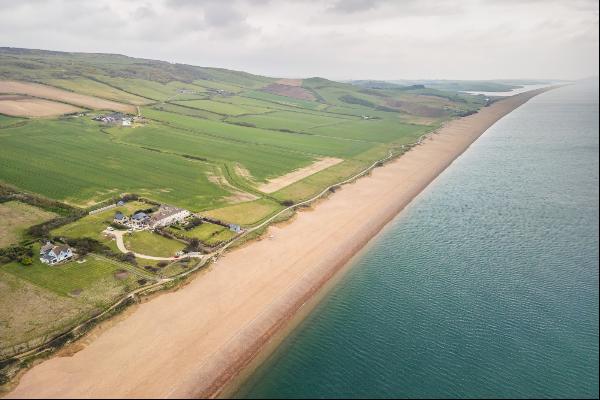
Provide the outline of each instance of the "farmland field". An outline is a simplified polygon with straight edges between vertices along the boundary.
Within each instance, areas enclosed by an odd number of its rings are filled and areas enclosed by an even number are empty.
[[[253,224],[282,207],[282,202],[304,199],[347,177],[405,144],[411,143],[460,113],[471,112],[485,104],[482,97],[424,88],[400,90],[391,86],[378,89],[317,78],[285,80],[214,68],[205,68],[113,55],[1,50],[0,88],[41,96],[45,95],[68,103],[97,108],[102,103],[107,110],[116,104],[131,110],[140,105],[144,121],[133,128],[103,125],[90,121],[89,117],[36,120],[18,120],[0,116],[3,145],[0,151],[0,181],[78,206],[87,206],[123,192],[135,193],[154,200],[220,216],[230,222]],[[340,164],[293,179],[284,179],[290,173],[307,167],[322,158],[340,159]],[[284,181],[272,194],[260,193],[259,186],[279,178]],[[44,82],[57,87],[22,82],[33,80]],[[18,68],[22,63],[30,65],[32,70]]]
[[[227,116],[230,115],[257,114],[268,112],[271,109],[252,106],[239,106],[223,102],[208,100],[195,100],[181,101],[179,96],[178,99],[172,103],[188,107],[196,108]]]
[[[213,207],[223,203],[222,198],[230,193],[207,179],[207,173],[212,170],[209,165],[173,155],[155,152],[138,147],[116,144],[94,124],[82,119],[47,121],[29,121],[26,125],[1,130],[3,145],[0,149],[0,178],[9,183],[54,199],[64,200],[73,204],[86,205],[123,192],[133,192],[173,204],[189,207],[193,210]],[[37,154],[34,159],[29,154]]]
[[[31,96],[58,101],[78,106],[94,109],[105,109],[130,113],[135,113],[135,107],[128,105],[112,101],[102,99],[67,91],[50,86],[35,83],[12,81],[0,81],[0,93],[29,95]]]
[[[75,79],[51,79],[46,81],[47,84],[79,93],[102,98],[135,105],[150,104],[152,100],[131,94],[115,88],[103,83],[89,79],[81,78]]]
[[[83,111],[83,109],[67,104],[53,101],[23,96],[4,96],[0,95],[0,113],[10,116],[35,117],[45,117],[58,116],[79,111]]]
[[[4,203],[0,203],[0,248],[17,243],[23,238],[23,233],[25,229],[33,225],[41,223],[56,217],[56,214],[41,209],[18,201],[9,201]]]

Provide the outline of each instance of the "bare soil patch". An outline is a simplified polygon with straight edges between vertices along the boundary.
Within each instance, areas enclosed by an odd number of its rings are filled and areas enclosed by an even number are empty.
[[[121,112],[135,114],[136,110],[135,106],[120,103],[80,94],[60,89],[50,86],[35,83],[14,81],[0,81],[0,93],[28,95],[49,100],[54,100],[78,106],[94,109],[112,110]]]
[[[290,79],[284,78],[279,80],[275,82],[282,85],[294,86],[301,87],[303,79]]]
[[[314,95],[309,91],[299,86],[287,85],[285,84],[273,83],[261,89],[263,91],[274,94],[287,97],[303,100],[307,100],[311,101],[315,100]]]
[[[82,111],[82,109],[71,105],[52,101],[24,96],[10,95],[12,96],[4,96],[0,97],[0,113],[11,116],[28,117],[44,117],[57,116]]]
[[[270,180],[258,188],[261,191],[267,193],[272,193],[315,173],[337,164],[343,161],[342,159],[329,157],[320,159],[308,166]]]

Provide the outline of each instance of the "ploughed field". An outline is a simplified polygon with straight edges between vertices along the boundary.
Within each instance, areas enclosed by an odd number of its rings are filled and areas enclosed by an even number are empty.
[[[14,100],[54,104],[56,115],[40,113],[32,106],[32,112],[0,116],[0,182],[80,207],[86,207],[123,193],[135,193],[156,201],[180,206],[195,212],[212,212],[231,222],[255,224],[280,209],[283,202],[297,202],[316,194],[325,187],[349,176],[402,145],[414,142],[421,135],[436,128],[445,120],[483,106],[483,98],[431,90],[368,89],[318,78],[281,80],[221,69],[195,67],[117,56],[0,49],[0,114],[2,110],[2,96],[27,96]],[[131,127],[94,121],[93,116],[109,114],[112,110],[138,117]],[[406,104],[414,104],[435,111],[426,115],[406,111]],[[258,211],[235,221],[240,209],[250,209],[257,205]],[[340,160],[324,168],[318,167],[324,158]]]

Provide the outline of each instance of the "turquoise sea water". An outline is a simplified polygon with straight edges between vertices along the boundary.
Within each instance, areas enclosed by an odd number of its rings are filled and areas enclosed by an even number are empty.
[[[236,397],[444,397],[598,397],[598,150],[598,81],[589,81],[541,94],[494,125],[375,239],[353,264],[348,273],[311,314],[241,388]]]

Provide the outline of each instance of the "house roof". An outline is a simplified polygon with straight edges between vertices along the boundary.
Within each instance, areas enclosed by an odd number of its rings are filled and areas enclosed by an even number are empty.
[[[69,246],[65,245],[57,245],[53,247],[52,250],[54,254],[59,255],[62,251],[66,252],[69,250]]]
[[[125,217],[123,213],[119,212],[117,212],[114,217],[114,219],[120,220],[125,219]]]
[[[49,252],[55,246],[50,242],[48,241],[47,243],[40,248],[40,253],[43,254]]]
[[[135,214],[134,214],[132,218],[136,220],[142,220],[148,218],[149,218],[147,214],[143,212],[139,212]]]
[[[152,222],[157,222],[174,215],[181,212],[186,211],[186,210],[172,206],[166,205],[161,205],[159,209],[159,210],[152,214],[151,221]]]

